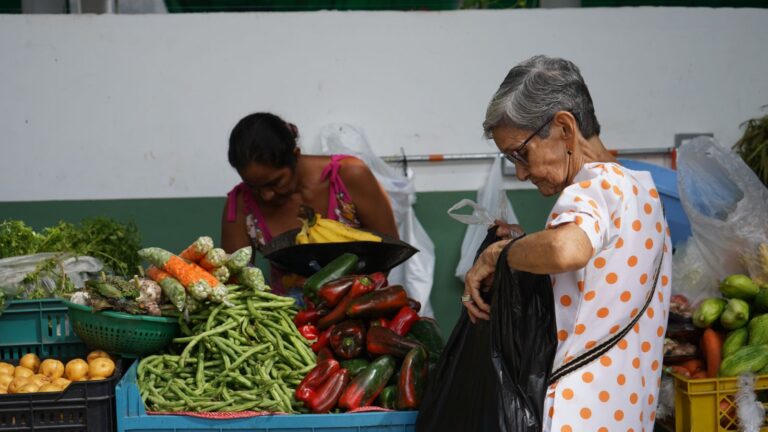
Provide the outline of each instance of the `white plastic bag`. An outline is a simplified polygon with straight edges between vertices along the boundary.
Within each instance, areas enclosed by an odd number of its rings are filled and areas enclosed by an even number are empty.
[[[103,264],[99,259],[88,256],[75,256],[59,253],[41,253],[37,254],[12,257],[0,259],[0,290],[10,297],[26,298],[30,291],[37,288],[42,288],[47,295],[53,295],[61,278],[62,271],[73,285],[78,288],[82,288],[90,275],[99,273],[103,268]],[[37,270],[40,265],[52,259],[56,261],[55,269],[42,272],[38,279],[41,286],[31,286],[23,281],[28,274]]]
[[[679,147],[678,156],[678,186],[681,202],[691,224],[692,236],[673,256],[673,292],[686,295],[692,300],[699,300],[705,297],[718,295],[719,281],[730,274],[741,273],[748,274],[760,284],[768,281],[768,191],[753,172],[734,151],[720,147],[711,137],[699,137]]]
[[[319,136],[319,152],[326,154],[346,154],[355,156],[365,162],[389,196],[398,228],[400,239],[410,244],[420,251],[402,264],[390,271],[388,278],[390,284],[399,284],[404,286],[409,296],[421,303],[420,316],[433,317],[430,297],[433,281],[435,258],[434,245],[415,215],[412,206],[417,200],[413,183],[413,172],[409,169],[406,177],[377,157],[369,145],[363,131],[355,126],[344,124],[330,124],[321,129]]]
[[[477,203],[471,200],[463,199],[457,203],[448,210],[449,216],[460,222],[468,225],[461,247],[461,256],[455,271],[455,276],[464,281],[465,274],[472,266],[478,249],[486,236],[488,228],[494,224],[494,220],[498,219],[511,224],[517,224],[518,220],[503,188],[503,179],[501,171],[502,158],[498,157],[494,161],[485,184],[477,192]],[[467,206],[472,207],[473,213],[469,215],[457,213],[458,210]]]

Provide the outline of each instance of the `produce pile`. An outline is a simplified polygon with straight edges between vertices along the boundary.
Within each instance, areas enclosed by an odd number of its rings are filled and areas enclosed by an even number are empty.
[[[301,231],[296,235],[295,244],[322,243],[340,243],[362,241],[381,242],[383,238],[372,233],[350,227],[336,220],[324,218],[309,207],[302,206],[302,213],[303,217],[299,217],[302,223]]]
[[[60,392],[65,390],[72,382],[104,380],[112,376],[115,370],[115,363],[108,354],[102,351],[91,351],[85,360],[79,358],[71,360],[65,364],[57,359],[46,359],[41,362],[40,358],[34,353],[28,353],[19,360],[19,366],[14,366],[8,363],[0,362],[0,394],[16,394],[42,392]]]
[[[722,281],[719,287],[722,297],[715,297],[704,299],[692,313],[693,326],[703,330],[698,348],[700,354],[685,361],[669,365],[666,370],[690,378],[734,377],[745,373],[768,374],[768,285],[760,286],[747,276],[737,274],[729,276]],[[695,348],[691,353],[696,354]]]
[[[302,401],[313,413],[325,413],[336,409],[351,410],[373,405],[390,409],[411,410],[419,407],[431,367],[437,360],[443,347],[440,331],[434,320],[417,316],[421,305],[408,297],[402,285],[387,286],[385,274],[349,275],[357,265],[357,256],[345,253],[305,281],[304,292],[306,308],[297,314],[294,321],[305,338],[316,341],[311,346],[317,354],[317,366],[302,381],[296,390],[296,399]]]
[[[134,223],[122,223],[109,218],[97,217],[98,218],[83,219],[79,225],[63,222],[37,232],[20,220],[6,220],[0,223],[0,259],[50,252],[57,253],[53,256],[42,260],[23,278],[21,290],[14,289],[12,293],[18,298],[34,299],[50,297],[59,297],[73,292],[77,289],[66,276],[60,273],[62,259],[72,256],[91,256],[99,259],[104,265],[106,271],[125,276],[133,274],[139,264],[139,258],[136,252],[141,246],[141,237]],[[55,281],[53,289],[44,283],[44,279]],[[0,288],[0,304],[5,294]]]
[[[204,303],[196,313],[189,315],[189,323],[181,319],[181,328],[185,336],[176,339],[169,353],[150,356],[141,360],[138,367],[138,383],[141,396],[149,410],[166,412],[183,411],[240,411],[249,410],[293,413],[301,410],[302,406],[292,396],[301,379],[315,367],[315,356],[309,347],[310,343],[300,335],[292,321],[295,314],[294,299],[274,295],[268,292],[269,287],[262,283],[259,288],[249,288],[242,285],[228,285],[227,304]]]

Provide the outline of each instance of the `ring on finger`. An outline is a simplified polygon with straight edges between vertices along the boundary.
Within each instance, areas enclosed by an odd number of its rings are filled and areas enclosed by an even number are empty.
[[[467,302],[471,303],[472,301],[472,299],[470,295],[468,294],[466,294],[461,296],[461,302],[463,303],[467,303]]]

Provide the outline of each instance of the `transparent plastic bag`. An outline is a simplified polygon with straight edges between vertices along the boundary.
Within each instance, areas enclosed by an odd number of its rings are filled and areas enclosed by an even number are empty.
[[[88,256],[74,256],[70,254],[54,253],[40,253],[36,254],[12,257],[0,259],[0,289],[5,295],[7,301],[12,298],[25,299],[31,297],[53,297],[60,291],[64,277],[74,288],[82,288],[86,280],[99,273],[103,268],[103,264],[99,259]],[[26,277],[37,270],[41,270],[34,282],[25,281]]]
[[[477,197],[478,203],[468,199],[463,199],[452,206],[447,212],[451,218],[468,225],[462,242],[460,259],[455,271],[455,276],[464,281],[465,274],[471,268],[475,258],[475,254],[485,238],[488,228],[493,225],[496,219],[512,224],[517,224],[518,220],[503,188],[503,179],[501,171],[502,158],[498,157],[494,161],[485,184],[478,190]],[[462,214],[457,211],[468,206],[473,209],[472,215]]]
[[[740,273],[749,274],[757,283],[768,284],[768,191],[753,172],[734,151],[719,146],[711,137],[699,137],[682,145],[678,152],[678,186],[681,202],[691,224],[692,236],[677,252],[673,258],[673,292],[686,295],[694,300],[718,294],[719,281],[731,274]]]
[[[388,276],[389,283],[403,285],[411,298],[421,302],[420,315],[430,317],[434,316],[430,300],[434,272],[435,260],[434,244],[416,217],[412,207],[416,200],[412,169],[408,171],[407,176],[403,175],[374,154],[363,131],[355,126],[344,124],[330,124],[321,129],[319,136],[319,152],[326,154],[345,154],[354,156],[365,162],[386,192],[390,199],[401,240],[415,247],[420,251],[400,265],[391,270]]]

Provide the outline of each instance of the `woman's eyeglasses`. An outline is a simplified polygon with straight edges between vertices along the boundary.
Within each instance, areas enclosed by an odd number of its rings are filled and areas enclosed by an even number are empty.
[[[523,143],[514,150],[513,150],[508,153],[502,153],[506,159],[513,163],[518,162],[525,166],[529,165],[527,159],[522,153],[527,144],[537,135],[541,132],[541,130],[551,122],[555,117],[551,117],[526,139],[523,142]]]

